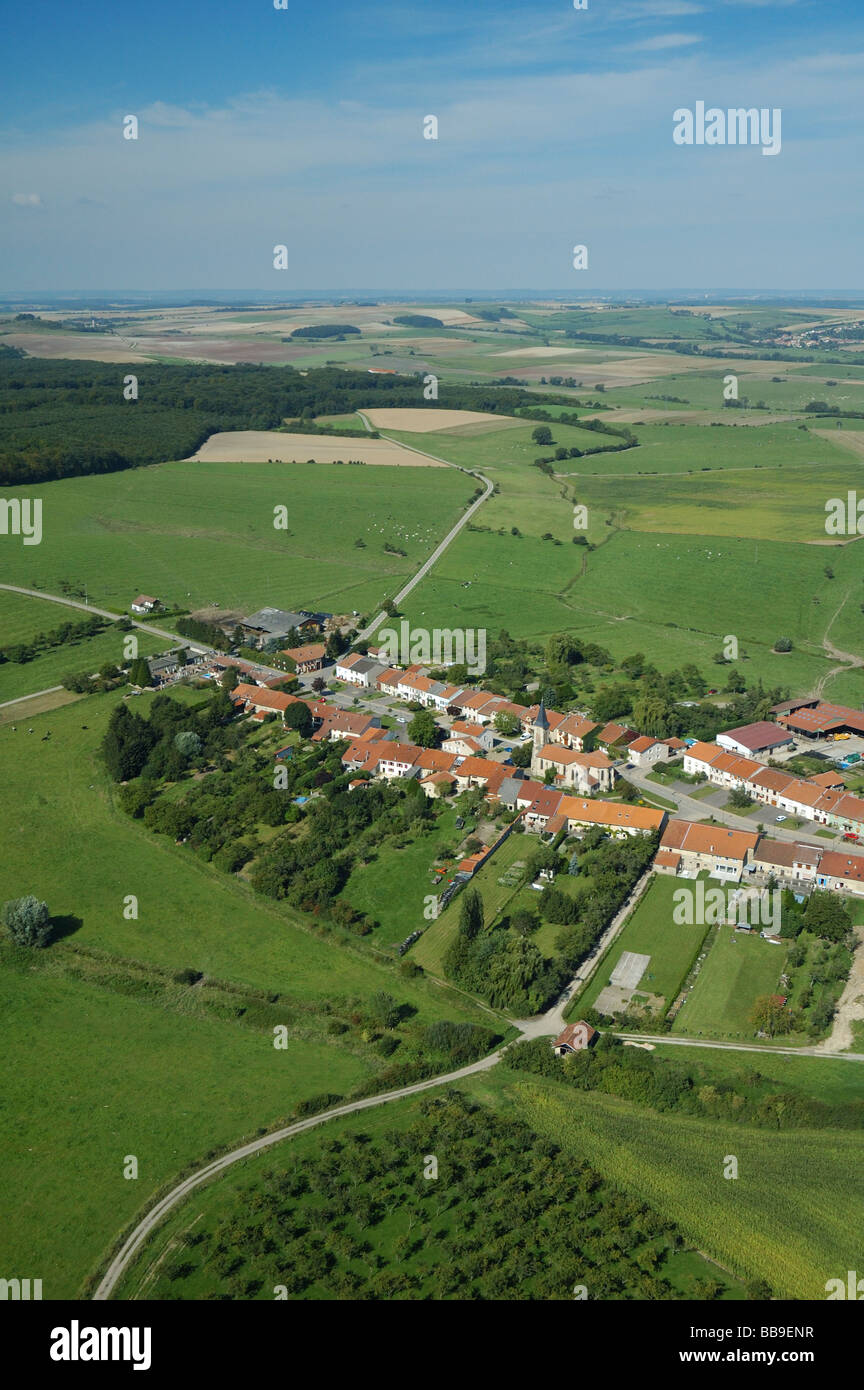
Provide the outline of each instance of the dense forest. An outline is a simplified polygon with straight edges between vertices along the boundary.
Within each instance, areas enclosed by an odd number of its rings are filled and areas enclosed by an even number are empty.
[[[279,428],[286,419],[314,420],[317,415],[343,414],[365,407],[416,407],[423,402],[420,376],[387,376],[329,368],[312,369],[304,375],[288,367],[139,364],[135,366],[67,360],[40,360],[0,354],[0,485],[19,485],[87,474],[107,472],[190,456],[216,431]],[[442,383],[438,400],[424,403],[430,409],[456,409],[508,413],[522,405],[567,403],[554,395],[540,396],[522,389]],[[138,379],[138,400],[124,400],[124,378],[131,373]]]

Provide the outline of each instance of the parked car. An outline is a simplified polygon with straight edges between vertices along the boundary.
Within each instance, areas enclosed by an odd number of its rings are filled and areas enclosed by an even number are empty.
[[[776,822],[783,822],[788,818],[785,814],[781,814],[776,817]]]

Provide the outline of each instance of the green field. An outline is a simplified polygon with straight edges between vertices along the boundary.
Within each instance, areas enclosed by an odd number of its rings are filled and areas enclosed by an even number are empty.
[[[388,843],[383,846],[373,862],[355,867],[340,896],[352,906],[378,920],[381,924],[371,938],[381,945],[397,944],[413,931],[427,925],[424,915],[425,895],[439,893],[441,885],[433,888],[431,871],[441,847],[455,847],[467,832],[455,829],[456,810],[447,805],[430,829],[411,838],[406,835],[399,838],[409,840],[402,848]]]
[[[523,866],[537,847],[534,837],[513,832],[471,879],[471,887],[477,890],[483,899],[485,924],[488,928],[495,918],[521,889],[519,864]],[[436,975],[443,976],[443,959],[449,945],[458,928],[460,908],[458,893],[437,919],[430,923],[423,935],[411,951],[411,958]]]
[[[779,992],[779,980],[786,957],[786,945],[773,945],[761,938],[757,932],[747,933],[737,932],[731,927],[722,925],[686,1002],[676,1016],[672,1031],[691,1037],[708,1036],[750,1041],[756,1032],[747,1017],[756,997]]]
[[[821,650],[822,638],[838,606],[848,594],[847,605],[831,629],[832,640],[853,650],[861,648],[860,628],[854,636],[860,579],[854,546],[827,552],[820,547],[736,539],[609,531],[607,542],[588,554],[583,547],[551,544],[527,535],[519,537],[464,531],[404,604],[406,614],[416,625],[448,627],[459,613],[472,625],[538,639],[563,629],[606,647],[618,659],[639,651],[665,671],[692,660],[713,683],[717,673],[711,661],[727,634],[734,634],[748,655],[740,664],[748,682],[810,690],[831,665]],[[837,676],[828,687],[831,697],[859,705],[864,697],[864,679],[860,670]],[[782,657],[770,650],[779,635],[791,636],[796,650]],[[837,577],[825,578],[826,553]]]
[[[4,579],[31,588],[33,578],[47,591],[57,593],[62,579],[87,587],[91,602],[125,611],[136,594],[144,592],[183,608],[215,603],[248,611],[264,606],[324,608],[334,612],[371,609],[403,584],[457,519],[472,490],[470,480],[454,471],[308,464],[249,464],[176,462],[38,485],[30,493],[43,499],[43,543],[36,548],[7,544]],[[274,506],[288,507],[288,531],[274,529]],[[387,544],[406,552],[405,557],[384,551]]]
[[[623,953],[628,951],[651,956],[636,993],[662,995],[668,1010],[677,995],[707,933],[706,925],[680,925],[673,922],[673,894],[677,885],[674,878],[656,874],[624,928],[598,967],[592,980],[570,1012],[573,1017],[580,1017],[580,1011],[594,1007],[598,995],[609,982],[609,978]]]
[[[801,540],[825,541],[825,500],[859,486],[862,465],[834,443],[788,425],[737,428],[733,422],[721,428],[695,425],[637,426],[638,448],[554,464],[561,476],[548,477],[530,465],[536,452],[528,430],[456,431],[393,435],[432,453],[481,470],[496,483],[496,492],[407,601],[408,616],[418,625],[448,626],[458,613],[466,623],[538,638],[565,628],[607,647],[616,659],[640,650],[663,669],[693,661],[712,680],[711,659],[729,633],[746,649],[741,663],[746,679],[809,692],[830,667],[822,645],[828,627],[833,643],[860,652],[860,563],[854,546],[801,545]],[[836,674],[827,689],[832,697],[857,705],[864,697],[864,681],[859,670]],[[574,547],[574,503],[588,507],[587,539],[597,548]],[[795,650],[780,658],[771,650],[778,636],[791,636]],[[555,425],[552,437],[575,435],[589,432]]]
[[[468,468],[478,468],[493,475],[499,471],[514,468],[528,468],[537,457],[549,457],[557,446],[584,450],[621,443],[617,437],[569,425],[551,424],[553,445],[539,445],[530,438],[538,422],[492,429],[493,415],[489,427],[484,423],[426,433],[413,433],[388,429],[381,432],[387,437]],[[603,454],[584,459],[569,460],[557,466],[564,470],[586,467],[592,471],[601,467],[597,459],[618,458],[615,454]]]
[[[90,697],[33,719],[34,737],[9,725],[0,726],[0,798],[4,852],[0,864],[0,901],[34,892],[46,900],[74,944],[175,971],[188,968],[241,985],[283,993],[310,1019],[291,1034],[286,1052],[232,1021],[193,1017],[90,984],[56,946],[40,957],[41,972],[22,974],[0,967],[5,1007],[8,1104],[2,1124],[3,1187],[12,1206],[3,1224],[5,1262],[19,1266],[36,1251],[53,1296],[70,1296],[124,1222],[171,1176],[212,1149],[287,1114],[298,1099],[324,1090],[342,1093],[385,1064],[373,1051],[311,1031],[318,1015],[340,1001],[364,1001],[381,989],[411,1007],[418,1024],[447,1018],[488,1023],[489,1015],[460,994],[423,981],[406,981],[362,944],[313,934],[286,906],[255,898],[239,880],[221,874],[182,846],[152,834],[117,810],[97,750],[117,694]],[[139,1182],[123,1182],[120,1163],[131,1152],[143,1162]],[[124,898],[138,897],[138,920],[124,918]],[[47,743],[37,736],[47,727],[53,734]]]
[[[762,401],[772,411],[802,412],[812,400],[820,400],[843,409],[864,410],[864,383],[851,378],[848,369],[839,364],[836,368],[806,366],[802,368],[778,361],[770,371],[764,366],[755,374],[742,363],[719,367],[710,372],[695,372],[667,376],[639,387],[607,388],[604,399],[609,406],[640,406],[677,412],[695,409],[722,412],[733,424],[737,418],[759,419],[761,413],[751,409]],[[748,398],[749,406],[738,410],[724,405],[724,377],[730,373],[738,376],[738,399]],[[656,398],[663,395],[679,397],[679,402],[666,402]],[[827,381],[836,381],[836,386],[826,385]],[[771,380],[774,375],[782,379],[777,382]]]
[[[124,664],[124,634],[114,627],[98,635],[76,639],[41,653],[32,660],[22,663],[8,661],[0,664],[0,701],[13,699],[57,685],[66,673],[95,672],[106,662]],[[87,617],[85,613],[64,605],[0,590],[0,646],[27,643],[37,634],[52,631],[65,622],[78,622]],[[152,637],[138,630],[137,635],[139,654],[147,657],[170,646],[166,639]]]
[[[71,1298],[123,1226],[163,1184],[216,1147],[234,1143],[289,1114],[296,1102],[321,1091],[347,1092],[371,1070],[342,1048],[290,1038],[288,1048],[276,1051],[271,1040],[219,1022],[187,1018],[71,980],[0,970],[0,997],[4,1020],[4,1105],[0,1252],[4,1269],[43,1278],[45,1299]],[[123,1179],[125,1156],[138,1157],[139,1179]]]
[[[710,529],[715,536],[750,537],[757,540],[818,542],[822,563],[834,563],[839,551],[847,548],[842,542],[821,550],[825,542],[826,502],[830,497],[846,497],[847,491],[861,487],[863,461],[856,463],[847,455],[831,465],[829,475],[825,464],[799,463],[764,469],[749,469],[744,477],[731,464],[727,470],[686,475],[628,478],[625,496],[610,489],[607,481],[592,477],[581,478],[573,489],[595,518],[593,540],[608,520],[629,530],[703,534]]]
[[[774,1088],[791,1091],[841,1107],[844,1103],[864,1101],[864,1066],[828,1056],[818,1057],[763,1053],[745,1055],[733,1050],[699,1048],[660,1043],[654,1049],[655,1057],[675,1066],[686,1066],[713,1083],[732,1085],[737,1093],[747,1096],[758,1094],[760,1085],[767,1081]]]

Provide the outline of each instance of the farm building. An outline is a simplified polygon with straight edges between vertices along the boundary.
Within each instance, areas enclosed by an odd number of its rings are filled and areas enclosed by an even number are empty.
[[[252,644],[262,648],[271,639],[281,640],[287,638],[292,629],[302,634],[319,632],[328,618],[333,615],[306,611],[292,612],[269,607],[265,607],[243,619],[239,625],[247,639]]]
[[[790,732],[771,722],[763,720],[726,731],[717,735],[716,741],[720,746],[728,751],[755,758],[768,757],[783,748],[790,748],[794,746],[794,739]]]
[[[144,595],[138,595],[131,604],[131,611],[140,615],[152,613],[162,607],[161,602],[155,597]]]

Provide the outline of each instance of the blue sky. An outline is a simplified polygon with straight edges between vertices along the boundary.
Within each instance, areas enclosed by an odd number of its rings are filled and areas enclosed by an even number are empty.
[[[323,289],[615,289],[726,286],[767,289],[860,289],[862,102],[864,6],[854,0],[590,0],[587,11],[574,11],[572,2],[290,0],[282,11],[269,0],[157,0],[128,5],[107,0],[16,6],[5,0],[6,51],[0,144],[0,291],[258,288],[290,296]],[[769,159],[756,147],[678,147],[672,142],[673,112],[702,100],[709,106],[782,108],[782,151]],[[573,244],[589,246],[589,270],[572,270]],[[422,139],[423,116],[438,116],[439,140]],[[273,246],[288,246],[289,270],[273,270]],[[139,117],[138,141],[121,138],[126,114]]]

